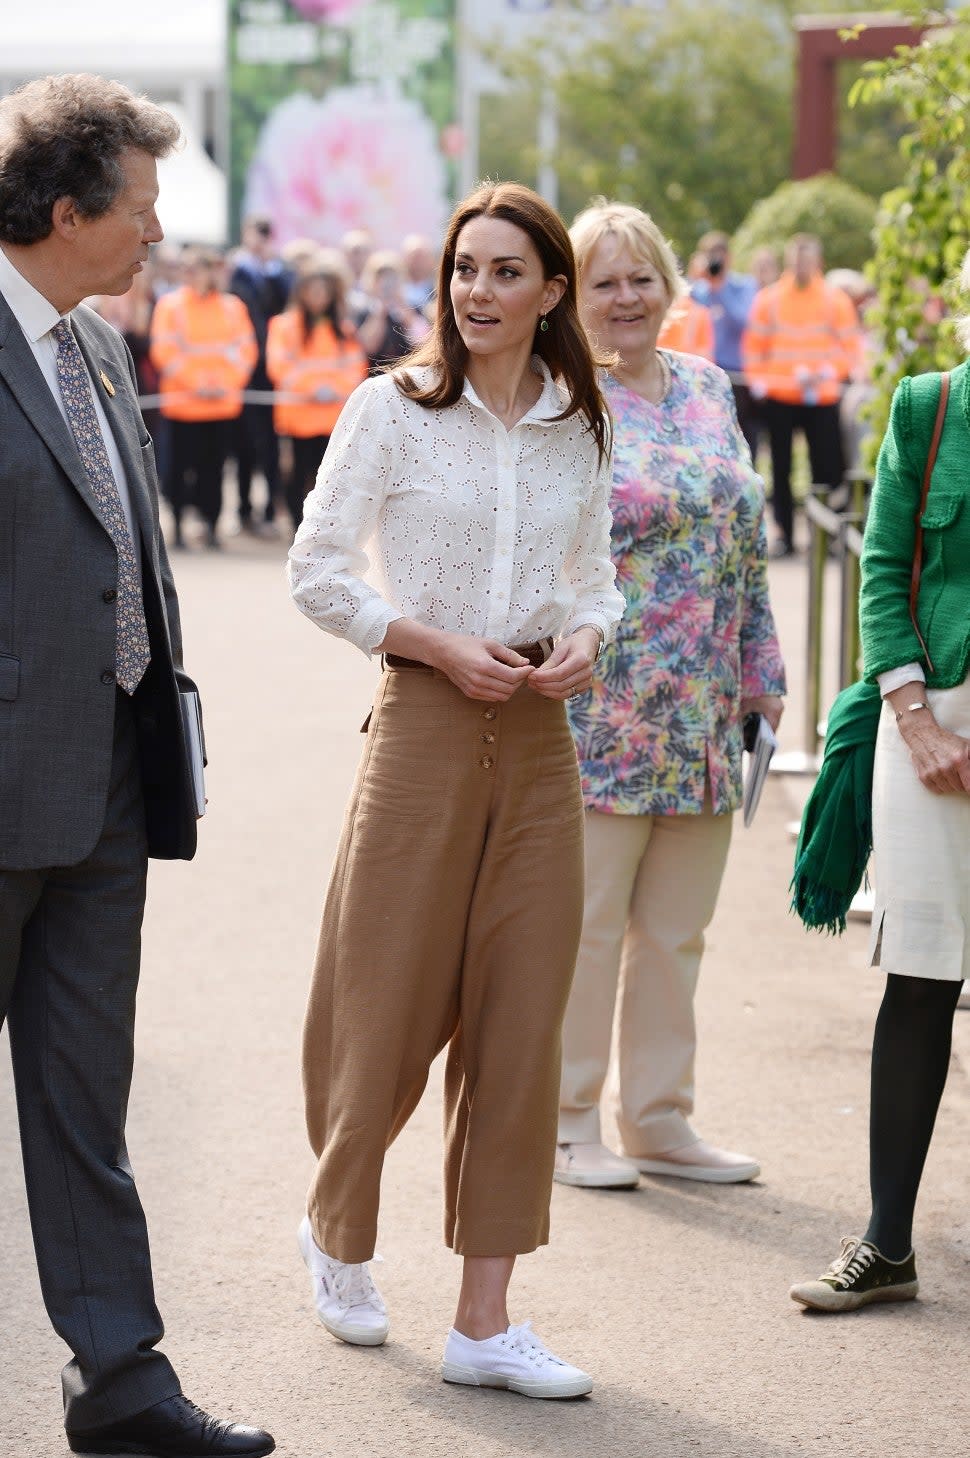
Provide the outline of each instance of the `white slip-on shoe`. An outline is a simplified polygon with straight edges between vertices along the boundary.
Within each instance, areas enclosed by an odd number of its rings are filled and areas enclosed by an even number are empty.
[[[639,1171],[632,1163],[616,1155],[601,1143],[591,1142],[560,1142],[557,1146],[553,1180],[562,1184],[590,1188],[630,1189],[639,1184]]]
[[[447,1337],[441,1375],[446,1382],[482,1387],[501,1388],[532,1398],[555,1399],[579,1397],[591,1392],[593,1384],[590,1376],[552,1354],[532,1331],[529,1321],[481,1341],[475,1341],[452,1329]]]
[[[315,1304],[320,1320],[332,1335],[350,1344],[376,1346],[385,1343],[389,1329],[386,1306],[370,1275],[367,1264],[346,1264],[330,1258],[315,1243],[308,1218],[304,1217],[298,1231],[298,1240],[302,1256],[310,1273]]]
[[[758,1178],[761,1166],[749,1156],[718,1148],[700,1139],[652,1157],[633,1157],[632,1161],[642,1173],[659,1174],[705,1182],[724,1183],[746,1182]]]

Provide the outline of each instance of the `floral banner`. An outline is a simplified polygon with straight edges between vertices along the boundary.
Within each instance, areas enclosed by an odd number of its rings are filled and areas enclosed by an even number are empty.
[[[230,0],[231,190],[232,219],[236,237],[241,216],[262,212],[273,218],[281,245],[300,237],[335,246],[349,229],[367,228],[378,247],[397,248],[406,233],[420,233],[439,241],[455,190],[455,160],[463,142],[455,120],[455,0]]]

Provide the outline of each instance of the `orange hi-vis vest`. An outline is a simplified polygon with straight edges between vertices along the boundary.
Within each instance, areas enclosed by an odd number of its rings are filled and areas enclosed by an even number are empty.
[[[685,353],[701,356],[710,360],[714,359],[715,341],[713,320],[709,309],[688,295],[674,303],[663,321],[657,341],[658,346]]]
[[[202,295],[185,286],[162,296],[155,307],[151,327],[150,357],[160,373],[161,413],[168,418],[180,421],[213,421],[237,418],[242,410],[242,392],[258,360],[258,345],[247,309],[237,296],[218,292]]]
[[[345,324],[343,334],[338,339],[328,319],[319,320],[306,338],[302,312],[294,307],[269,319],[266,358],[267,372],[276,392],[285,397],[274,404],[274,424],[278,434],[298,438],[329,436],[349,395],[368,374],[367,357],[351,326]],[[316,399],[319,392],[334,395],[333,399]]]
[[[755,297],[742,340],[742,360],[748,384],[754,396],[791,404],[828,405],[838,402],[844,385],[856,367],[860,352],[860,330],[854,306],[843,290],[828,285],[819,273],[804,287],[797,286],[792,271],[786,271],[777,282],[761,290]]]

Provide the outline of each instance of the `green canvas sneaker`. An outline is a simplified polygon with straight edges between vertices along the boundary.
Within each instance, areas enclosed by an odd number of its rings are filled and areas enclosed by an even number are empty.
[[[827,1272],[816,1280],[795,1285],[789,1290],[792,1300],[816,1310],[834,1312],[852,1311],[870,1303],[911,1300],[916,1297],[919,1289],[913,1250],[903,1261],[893,1262],[884,1257],[872,1243],[858,1237],[843,1238],[839,1255]]]

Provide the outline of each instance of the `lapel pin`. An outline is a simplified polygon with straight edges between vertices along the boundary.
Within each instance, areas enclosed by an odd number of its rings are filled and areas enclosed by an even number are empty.
[[[114,397],[115,393],[115,388],[105,371],[101,370],[100,373],[100,379],[107,393],[110,397]]]

